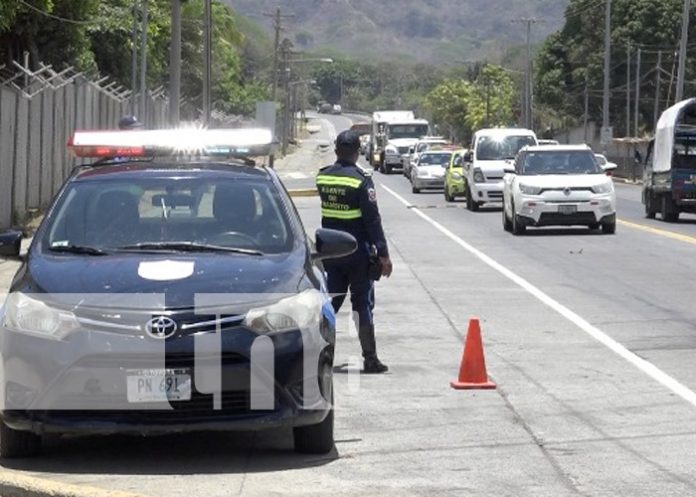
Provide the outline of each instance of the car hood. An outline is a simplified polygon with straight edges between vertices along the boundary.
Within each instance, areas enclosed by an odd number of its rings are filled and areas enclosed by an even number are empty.
[[[444,176],[446,170],[442,166],[436,165],[418,165],[417,168],[418,172],[425,172],[432,176]]]
[[[500,172],[501,176],[506,166],[510,167],[510,163],[505,160],[497,160],[483,161],[477,160],[475,163],[475,167],[479,168],[485,172]]]
[[[255,256],[231,254],[171,254],[120,254],[104,256],[83,256],[40,254],[30,256],[23,276],[13,289],[31,293],[68,294],[163,294],[169,307],[186,307],[192,305],[195,294],[295,294],[305,273],[306,258],[303,250],[282,255]]]
[[[519,175],[519,182],[530,186],[545,188],[563,188],[567,187],[576,188],[590,188],[611,182],[610,178],[603,174],[596,174],[586,175]]]
[[[407,138],[403,138],[401,139],[397,139],[389,140],[388,144],[397,147],[404,147],[408,146],[409,147],[415,145],[415,143],[419,140],[415,139]]]

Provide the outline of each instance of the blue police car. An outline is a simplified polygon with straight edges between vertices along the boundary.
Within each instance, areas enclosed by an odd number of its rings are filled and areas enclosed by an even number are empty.
[[[264,130],[76,132],[71,144],[75,155],[100,159],[75,169],[60,191],[35,236],[0,311],[0,403],[0,456],[7,457],[31,456],[39,451],[43,434],[167,433],[206,430],[254,430],[285,426],[293,428],[295,448],[298,452],[325,453],[333,448],[332,375],[336,320],[326,292],[322,260],[350,254],[357,246],[350,234],[318,229],[315,241],[309,241],[293,204],[273,169],[255,166],[251,158],[268,154],[272,136]]]

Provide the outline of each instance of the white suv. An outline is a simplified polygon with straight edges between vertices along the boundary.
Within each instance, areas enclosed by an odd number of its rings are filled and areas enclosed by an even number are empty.
[[[513,160],[517,154],[524,146],[537,145],[537,140],[534,132],[526,129],[504,129],[486,129],[480,130],[475,133],[472,145],[464,158],[464,167],[468,186],[466,194],[467,208],[472,211],[477,211],[482,204],[493,202],[502,203],[504,169],[506,161]]]
[[[601,228],[604,233],[613,234],[616,228],[616,196],[612,180],[607,174],[613,165],[600,166],[590,148],[586,145],[570,146],[563,145],[526,147],[521,150],[515,161],[509,161],[505,168],[503,207],[503,228],[517,235],[523,234],[528,226],[583,225],[595,230]]]

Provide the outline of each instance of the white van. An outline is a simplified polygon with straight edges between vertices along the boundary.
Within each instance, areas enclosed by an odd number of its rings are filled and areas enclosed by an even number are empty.
[[[526,146],[537,146],[537,139],[535,133],[527,129],[497,129],[481,129],[474,134],[472,144],[464,159],[464,168],[467,180],[467,191],[466,196],[467,208],[472,211],[477,211],[482,204],[493,202],[503,202],[503,185],[504,169],[506,162],[514,160],[519,150]]]

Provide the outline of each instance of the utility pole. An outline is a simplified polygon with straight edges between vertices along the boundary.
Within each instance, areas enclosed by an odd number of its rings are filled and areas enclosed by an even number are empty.
[[[535,18],[521,18],[511,21],[513,22],[526,24],[526,46],[527,53],[525,77],[525,84],[523,104],[524,109],[523,114],[524,118],[523,121],[526,128],[531,129],[533,125],[533,69],[531,45],[531,31],[532,25],[543,22]]]
[[[295,14],[282,14],[280,6],[278,7],[275,13],[270,13],[264,12],[263,15],[274,19],[274,29],[275,33],[274,40],[274,57],[273,64],[272,87],[272,99],[274,102],[277,98],[277,92],[279,72],[279,62],[281,50],[280,42],[281,44],[280,35],[283,30],[284,32],[283,21],[294,18]]]
[[[611,59],[611,10],[612,0],[606,0],[605,25],[605,34],[604,75],[603,100],[603,124],[602,139],[603,151],[606,153],[608,143],[605,142],[609,139],[610,121],[610,81]]]
[[[680,44],[677,83],[675,102],[683,101],[684,93],[685,76],[687,49],[689,24],[690,6],[691,0],[684,0],[684,6],[682,24],[682,30]]]
[[[138,9],[138,1],[134,0],[133,9],[132,44],[132,66],[131,83],[132,87],[131,104],[131,114],[133,115],[137,114],[137,103],[138,81],[138,19],[137,15]]]
[[[631,135],[631,49],[630,44],[627,48],[626,90],[626,132],[625,136],[628,137]]]
[[[658,55],[656,71],[656,81],[655,85],[656,87],[654,107],[654,115],[653,124],[655,130],[656,128],[659,117],[660,107],[661,82],[662,62],[662,50],[658,51]]]
[[[202,119],[205,126],[210,125],[211,105],[211,80],[212,52],[212,0],[204,0],[204,57],[203,80],[203,114]]]
[[[584,101],[584,116],[583,120],[584,134],[584,143],[588,143],[588,132],[589,110],[589,77],[586,71],[585,78]]]
[[[634,136],[638,138],[639,128],[640,104],[641,82],[641,66],[642,50],[643,49],[639,48],[637,54],[636,80],[635,91],[635,98],[634,121]]]
[[[149,21],[148,16],[149,11],[148,0],[142,0],[142,22],[141,45],[141,67],[140,82],[141,102],[139,112],[141,114],[140,119],[144,122],[147,117],[147,98],[148,94],[147,87],[147,59],[148,25]]]
[[[289,63],[291,44],[290,40],[284,39],[281,45],[282,66],[282,71],[284,91],[283,121],[282,124],[282,154],[286,155],[288,146],[289,124],[289,119],[290,93],[289,88],[290,84]]]
[[[172,0],[171,29],[170,68],[169,117],[170,124],[175,127],[179,125],[180,119],[180,97],[181,73],[181,0]]]

